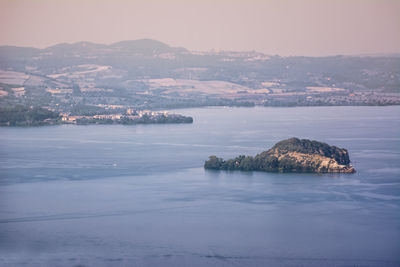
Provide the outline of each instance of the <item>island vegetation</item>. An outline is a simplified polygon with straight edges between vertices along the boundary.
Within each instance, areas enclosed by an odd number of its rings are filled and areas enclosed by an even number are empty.
[[[350,161],[348,151],[335,146],[331,146],[325,143],[305,139],[292,138],[278,142],[270,149],[259,154],[254,157],[250,156],[241,155],[233,159],[225,160],[216,156],[210,156],[204,165],[204,169],[225,170],[257,171],[272,172],[306,172],[310,173],[314,172],[319,173],[354,173],[355,169],[350,165]]]

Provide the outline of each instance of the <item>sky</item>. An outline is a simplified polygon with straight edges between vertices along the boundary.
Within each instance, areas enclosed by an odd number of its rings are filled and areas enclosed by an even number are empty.
[[[63,42],[71,43],[81,41],[109,44],[119,41],[147,38],[158,40],[171,45],[198,51],[219,50],[249,51],[254,50],[268,54],[314,56],[400,53],[400,0],[130,0],[0,0],[0,45],[32,46],[42,48]]]

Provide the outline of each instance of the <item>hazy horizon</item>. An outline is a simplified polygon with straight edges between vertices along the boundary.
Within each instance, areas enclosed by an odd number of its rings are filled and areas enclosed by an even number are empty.
[[[395,0],[376,1],[378,0],[324,1],[311,0],[293,1],[289,0],[279,1],[272,0],[232,1],[223,0],[215,1],[184,1],[180,0],[162,1],[158,0],[142,1],[108,1],[102,0],[70,1],[62,0],[58,1],[40,0],[35,1],[17,0],[1,0],[0,5],[1,12],[0,25],[0,45],[24,46],[42,48],[61,43],[72,43],[81,41],[108,44],[124,40],[149,39],[157,40],[175,47],[184,47],[193,51],[225,50],[230,51],[259,51],[267,54],[315,56],[374,54],[393,54],[400,53],[400,2]]]
[[[91,43],[97,45],[111,45],[119,42],[130,41],[148,40],[157,41],[165,44],[171,46],[169,47],[174,47],[178,48],[178,47],[187,49],[188,48],[181,46],[173,46],[163,41],[149,38],[140,38],[142,39],[128,40],[121,40],[116,42],[110,43],[101,43],[82,40],[84,41],[68,42],[56,43],[49,46],[43,47],[26,46],[10,45],[0,45],[1,46],[6,46],[23,47],[28,48],[45,49],[54,46],[62,44],[69,44],[71,45],[79,43]],[[317,57],[352,56],[357,56],[386,57],[386,56],[391,57],[391,56],[398,57],[400,56],[400,51],[396,52],[390,53],[392,52],[382,53],[375,53],[343,54],[321,55],[310,55],[306,57]],[[199,51],[200,52],[223,52],[221,51],[230,52],[256,52],[263,53],[267,55],[276,56],[274,55],[286,57],[297,56],[305,56],[303,55],[290,55],[272,54],[268,54],[264,52],[257,50],[238,50],[218,49],[198,50],[194,50],[188,49],[189,51],[195,52]]]

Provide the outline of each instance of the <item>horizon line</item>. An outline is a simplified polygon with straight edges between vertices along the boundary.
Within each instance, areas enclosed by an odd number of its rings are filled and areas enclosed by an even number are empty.
[[[237,52],[241,53],[248,52],[254,52],[263,54],[267,56],[292,57],[311,57],[315,58],[322,57],[336,57],[343,56],[366,57],[400,57],[400,51],[396,52],[379,52],[363,53],[355,54],[357,53],[335,54],[330,54],[317,56],[315,55],[305,55],[297,54],[283,55],[270,53],[261,52],[255,49],[249,50],[232,50],[217,48],[213,48],[206,50],[192,50],[187,48],[183,46],[173,46],[165,42],[156,39],[148,38],[140,38],[138,39],[126,39],[114,42],[107,43],[103,43],[91,41],[62,42],[58,42],[54,44],[48,46],[42,47],[38,47],[27,45],[1,44],[0,43],[0,47],[6,47],[29,48],[41,50],[45,50],[53,47],[59,45],[65,45],[88,44],[108,46],[112,46],[118,43],[124,42],[145,41],[151,41],[160,43],[166,45],[171,48],[182,48],[187,50],[190,52],[205,52],[209,53],[228,52]]]

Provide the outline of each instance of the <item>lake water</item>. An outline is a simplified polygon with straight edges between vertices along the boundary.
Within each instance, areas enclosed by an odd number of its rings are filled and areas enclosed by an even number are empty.
[[[137,125],[61,126],[0,129],[0,266],[348,266],[400,266],[400,107],[321,107],[277,108],[209,108],[178,110],[180,114],[193,116],[195,123],[180,125]],[[292,136],[317,140],[348,149],[357,174],[280,174],[276,173],[207,171],[203,170],[203,163],[212,153],[227,159],[241,154],[254,155],[269,148],[278,141]]]

